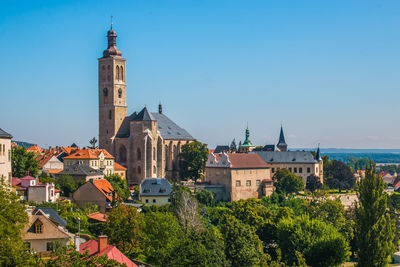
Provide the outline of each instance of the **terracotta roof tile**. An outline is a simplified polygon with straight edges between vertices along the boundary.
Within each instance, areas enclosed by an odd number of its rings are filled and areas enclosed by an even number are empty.
[[[231,164],[231,168],[268,168],[268,166],[262,158],[257,154],[237,153],[227,153],[229,160]],[[220,155],[222,154],[216,154],[216,160],[219,161],[220,159]]]
[[[92,181],[93,185],[110,201],[112,201],[112,193],[114,190],[110,183],[105,179],[97,179]],[[115,195],[116,198],[119,196]]]
[[[100,212],[97,212],[93,213],[87,215],[88,218],[102,222],[106,222],[108,215],[106,214],[104,214]]]
[[[124,171],[128,169],[119,164],[115,162],[114,163],[114,170],[122,171],[120,170]]]
[[[114,159],[114,157],[108,152],[104,149],[79,149],[70,155],[63,158],[66,159],[98,159],[100,154],[103,153],[106,159]]]
[[[30,147],[26,150],[29,151],[41,153],[43,152],[43,149],[36,145],[34,145]]]

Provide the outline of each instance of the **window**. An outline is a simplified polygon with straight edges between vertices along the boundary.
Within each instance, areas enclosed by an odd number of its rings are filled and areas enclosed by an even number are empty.
[[[109,89],[105,88],[103,90],[103,96],[106,97],[108,96],[108,90]]]
[[[156,199],[153,199],[153,203],[156,203]]]
[[[236,180],[236,187],[240,187],[241,185],[241,181],[240,180]]]
[[[141,160],[141,152],[140,148],[137,148],[137,159],[138,161]]]
[[[251,180],[246,180],[246,186],[249,187],[251,186]]]
[[[37,220],[34,226],[35,230],[35,233],[42,233],[43,229],[43,223],[39,220]]]
[[[113,111],[109,110],[109,120],[113,119],[112,118],[112,112]]]
[[[141,167],[139,165],[137,169],[138,174],[141,174]]]
[[[120,72],[121,76],[121,80],[124,80],[124,70],[122,66],[121,65]]]
[[[275,168],[272,168],[271,171],[273,174],[275,172]]]
[[[121,98],[122,96],[122,90],[123,89],[119,88],[118,93],[118,97]]]
[[[119,66],[116,66],[116,79],[119,80],[120,78],[120,71]]]
[[[171,202],[171,200],[172,199],[168,198],[168,202]]]
[[[299,173],[302,173],[302,168],[300,166],[299,171]]]
[[[157,167],[153,166],[153,173],[156,174],[156,168]]]
[[[308,166],[307,171],[308,174],[309,172],[310,174],[311,170]]]
[[[256,185],[259,186],[260,184],[260,180],[256,180]]]
[[[156,151],[154,146],[153,149],[153,160],[156,160]]]
[[[147,199],[144,201],[147,203],[149,203],[149,200]]]
[[[294,173],[297,173],[297,168],[295,166],[294,171]]]
[[[46,251],[54,251],[54,243],[52,242],[47,242],[46,245]]]
[[[292,168],[290,166],[289,171],[292,172]]]

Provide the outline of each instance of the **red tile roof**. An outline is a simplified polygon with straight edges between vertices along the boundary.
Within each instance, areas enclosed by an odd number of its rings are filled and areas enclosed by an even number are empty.
[[[64,157],[64,159],[98,159],[100,154],[103,152],[104,155],[106,159],[114,159],[114,157],[108,152],[104,149],[79,149],[72,154],[68,156]]]
[[[106,222],[108,215],[106,214],[104,214],[100,212],[97,212],[93,213],[87,215],[88,218],[102,222]]]
[[[107,255],[108,259],[111,259],[116,261],[122,264],[126,264],[127,267],[137,267],[137,265],[128,258],[119,250],[115,246],[109,245],[106,246],[102,251],[98,251],[99,248],[98,241],[92,239],[80,245],[79,250],[80,253],[84,253],[89,250],[89,255],[90,257],[95,255],[98,256]]]
[[[61,149],[66,153],[69,155],[74,152],[80,149],[79,147],[62,147]]]
[[[112,193],[114,190],[110,183],[105,179],[97,179],[92,181],[93,185],[110,201],[112,201]],[[116,198],[119,196],[115,195]]]
[[[12,186],[16,186],[20,184],[21,183],[21,179],[19,178],[12,177],[12,178],[11,182]]]
[[[43,151],[43,149],[36,145],[34,145],[30,147],[26,150],[29,151],[34,152],[38,152],[40,155]]]
[[[115,162],[114,163],[114,170],[123,171],[127,170],[128,169],[119,164]]]
[[[46,170],[50,173],[48,174],[56,174],[64,170],[60,169],[55,169],[53,170]]]
[[[257,154],[237,153],[227,153],[229,160],[231,164],[231,168],[242,168],[244,169],[249,168],[247,169],[254,168],[268,168],[268,166],[262,158]],[[220,155],[222,154],[216,154],[216,160],[219,161],[220,159]]]

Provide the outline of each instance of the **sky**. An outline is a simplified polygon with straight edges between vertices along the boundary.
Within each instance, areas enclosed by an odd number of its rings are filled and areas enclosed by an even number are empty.
[[[107,45],[106,34],[109,28],[111,15],[118,36],[117,45],[127,60],[127,98],[129,114],[146,107],[155,112],[160,101],[163,105],[163,112],[197,139],[208,144],[210,148],[228,144],[235,138],[237,143],[244,140],[245,128],[249,126],[252,142],[256,145],[277,144],[281,123],[284,129],[289,148],[311,148],[320,143],[321,147],[354,148],[400,148],[399,100],[400,96],[400,0],[317,0],[313,1],[261,0],[198,0],[66,1],[56,0],[46,1],[0,0],[0,127],[13,135],[14,139],[38,144],[44,147],[76,143],[84,147],[93,136],[98,136],[98,59]]]

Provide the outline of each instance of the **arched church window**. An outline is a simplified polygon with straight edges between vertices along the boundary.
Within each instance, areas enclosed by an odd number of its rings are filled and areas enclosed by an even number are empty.
[[[124,68],[121,66],[120,70],[121,74],[120,72],[121,76],[121,79],[123,82],[124,78]]]
[[[106,98],[108,95],[108,90],[109,89],[105,88],[103,90],[103,94]]]
[[[120,71],[119,66],[116,66],[116,79],[119,80],[120,80]]]
[[[113,111],[109,110],[109,120],[113,119],[112,118],[112,112]]]
[[[153,166],[153,173],[156,174],[156,168],[157,167]]]
[[[121,98],[122,96],[122,90],[123,89],[119,88],[118,93],[118,97]]]
[[[139,165],[137,169],[138,174],[141,174],[141,167]]]
[[[153,160],[156,160],[156,150],[154,146],[153,149]]]
[[[141,152],[140,148],[137,148],[137,160],[141,160]]]

